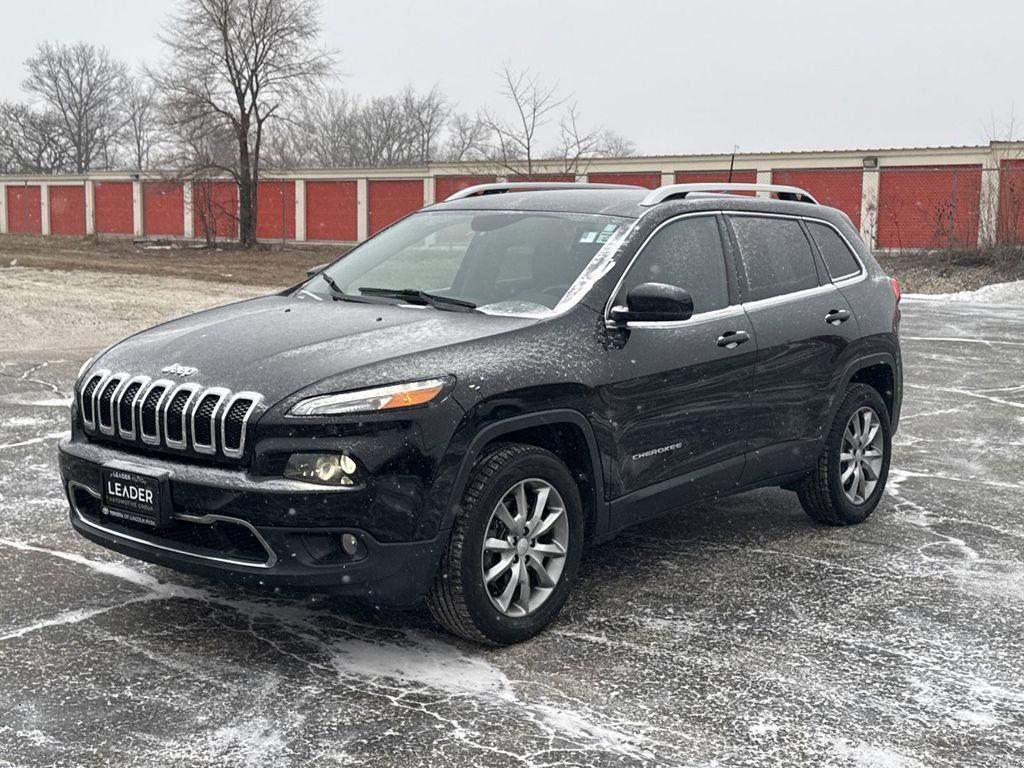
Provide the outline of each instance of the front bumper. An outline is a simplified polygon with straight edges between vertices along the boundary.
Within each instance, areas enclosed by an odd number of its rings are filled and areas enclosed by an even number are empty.
[[[440,531],[435,538],[408,542],[383,542],[364,529],[349,525],[294,525],[286,525],[289,518],[303,519],[298,510],[331,507],[343,503],[347,488],[331,488],[276,478],[254,478],[239,471],[191,465],[131,454],[102,445],[66,440],[59,445],[60,472],[69,503],[71,524],[85,538],[120,553],[173,569],[257,587],[311,590],[369,598],[388,605],[413,603],[428,590],[447,539],[447,531]],[[133,465],[142,470],[166,470],[172,473],[169,486],[174,509],[173,522],[168,528],[156,530],[120,521],[105,513],[100,498],[102,467],[113,462]],[[343,533],[356,535],[359,545],[354,555],[345,555],[339,544]],[[269,520],[268,509],[282,510],[278,520]],[[248,516],[244,510],[250,505],[258,512]]]

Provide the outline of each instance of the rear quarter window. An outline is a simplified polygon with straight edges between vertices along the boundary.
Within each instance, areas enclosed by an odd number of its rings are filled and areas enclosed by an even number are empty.
[[[755,301],[817,287],[819,283],[814,257],[810,244],[799,222],[795,219],[761,217],[757,216],[730,216],[729,220],[738,245],[746,283],[744,301]]]
[[[825,264],[831,278],[835,280],[857,274],[860,270],[860,266],[844,239],[832,227],[825,225],[807,221],[807,226]]]

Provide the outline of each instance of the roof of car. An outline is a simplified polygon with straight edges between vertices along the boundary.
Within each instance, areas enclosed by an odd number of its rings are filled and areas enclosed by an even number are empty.
[[[588,214],[598,214],[628,218],[637,218],[648,212],[669,207],[674,212],[709,210],[730,210],[812,216],[832,221],[846,217],[841,211],[821,205],[736,194],[702,195],[670,200],[651,206],[640,205],[651,189],[623,185],[621,189],[611,189],[607,187],[527,190],[519,189],[498,194],[485,194],[437,203],[425,210],[474,210],[558,212]]]

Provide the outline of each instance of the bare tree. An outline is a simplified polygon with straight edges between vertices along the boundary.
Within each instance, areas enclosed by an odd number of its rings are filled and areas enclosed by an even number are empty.
[[[39,112],[21,104],[0,102],[0,172],[40,173],[50,174],[72,170],[72,151],[61,128],[61,119],[52,111]]]
[[[46,43],[38,46],[35,54],[25,62],[29,74],[22,87],[37,97],[57,116],[59,129],[71,149],[72,168],[80,174],[110,161],[117,136],[123,125],[122,103],[121,96],[126,75],[125,65],[111,57],[105,49],[83,42],[72,45]]]
[[[566,101],[557,94],[557,85],[546,85],[535,75],[526,70],[515,71],[507,62],[501,72],[502,87],[501,94],[510,104],[514,113],[513,120],[505,121],[486,109],[480,113],[480,122],[490,134],[493,140],[489,159],[509,171],[531,175],[539,155],[538,130],[550,120],[551,114]]]
[[[451,117],[447,126],[447,138],[444,146],[440,154],[440,159],[450,162],[478,161],[487,157],[488,149],[491,145],[491,132],[478,118],[462,113],[457,113]]]
[[[125,126],[123,139],[128,151],[130,168],[141,171],[150,169],[154,152],[160,142],[159,108],[154,84],[147,78],[126,78],[124,94],[124,118]]]
[[[403,112],[408,124],[410,159],[417,164],[425,164],[435,159],[440,148],[441,134],[450,115],[451,111],[446,98],[435,85],[430,91],[421,94],[408,86],[402,96]]]
[[[163,96],[170,120],[191,137],[191,144],[202,145],[204,133],[228,127],[236,146],[235,161],[225,168],[239,187],[239,240],[248,247],[256,243],[257,191],[260,177],[262,148],[268,122],[281,118],[288,105],[295,103],[332,68],[332,55],[314,46],[320,31],[318,2],[314,0],[183,0],[161,39],[168,51],[167,64],[152,76]]]

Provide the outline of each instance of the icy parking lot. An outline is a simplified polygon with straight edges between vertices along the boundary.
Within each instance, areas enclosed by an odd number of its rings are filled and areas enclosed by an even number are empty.
[[[0,356],[0,766],[588,765],[995,766],[1024,764],[1024,446],[1024,306],[951,300],[904,300],[906,393],[888,495],[872,519],[857,528],[838,530],[811,525],[791,493],[769,489],[642,525],[587,554],[577,590],[554,628],[522,646],[492,651],[449,638],[421,611],[368,614],[331,599],[253,593],[129,560],[92,545],[71,532],[57,474],[56,443],[66,431],[72,378],[87,353],[81,348]]]

